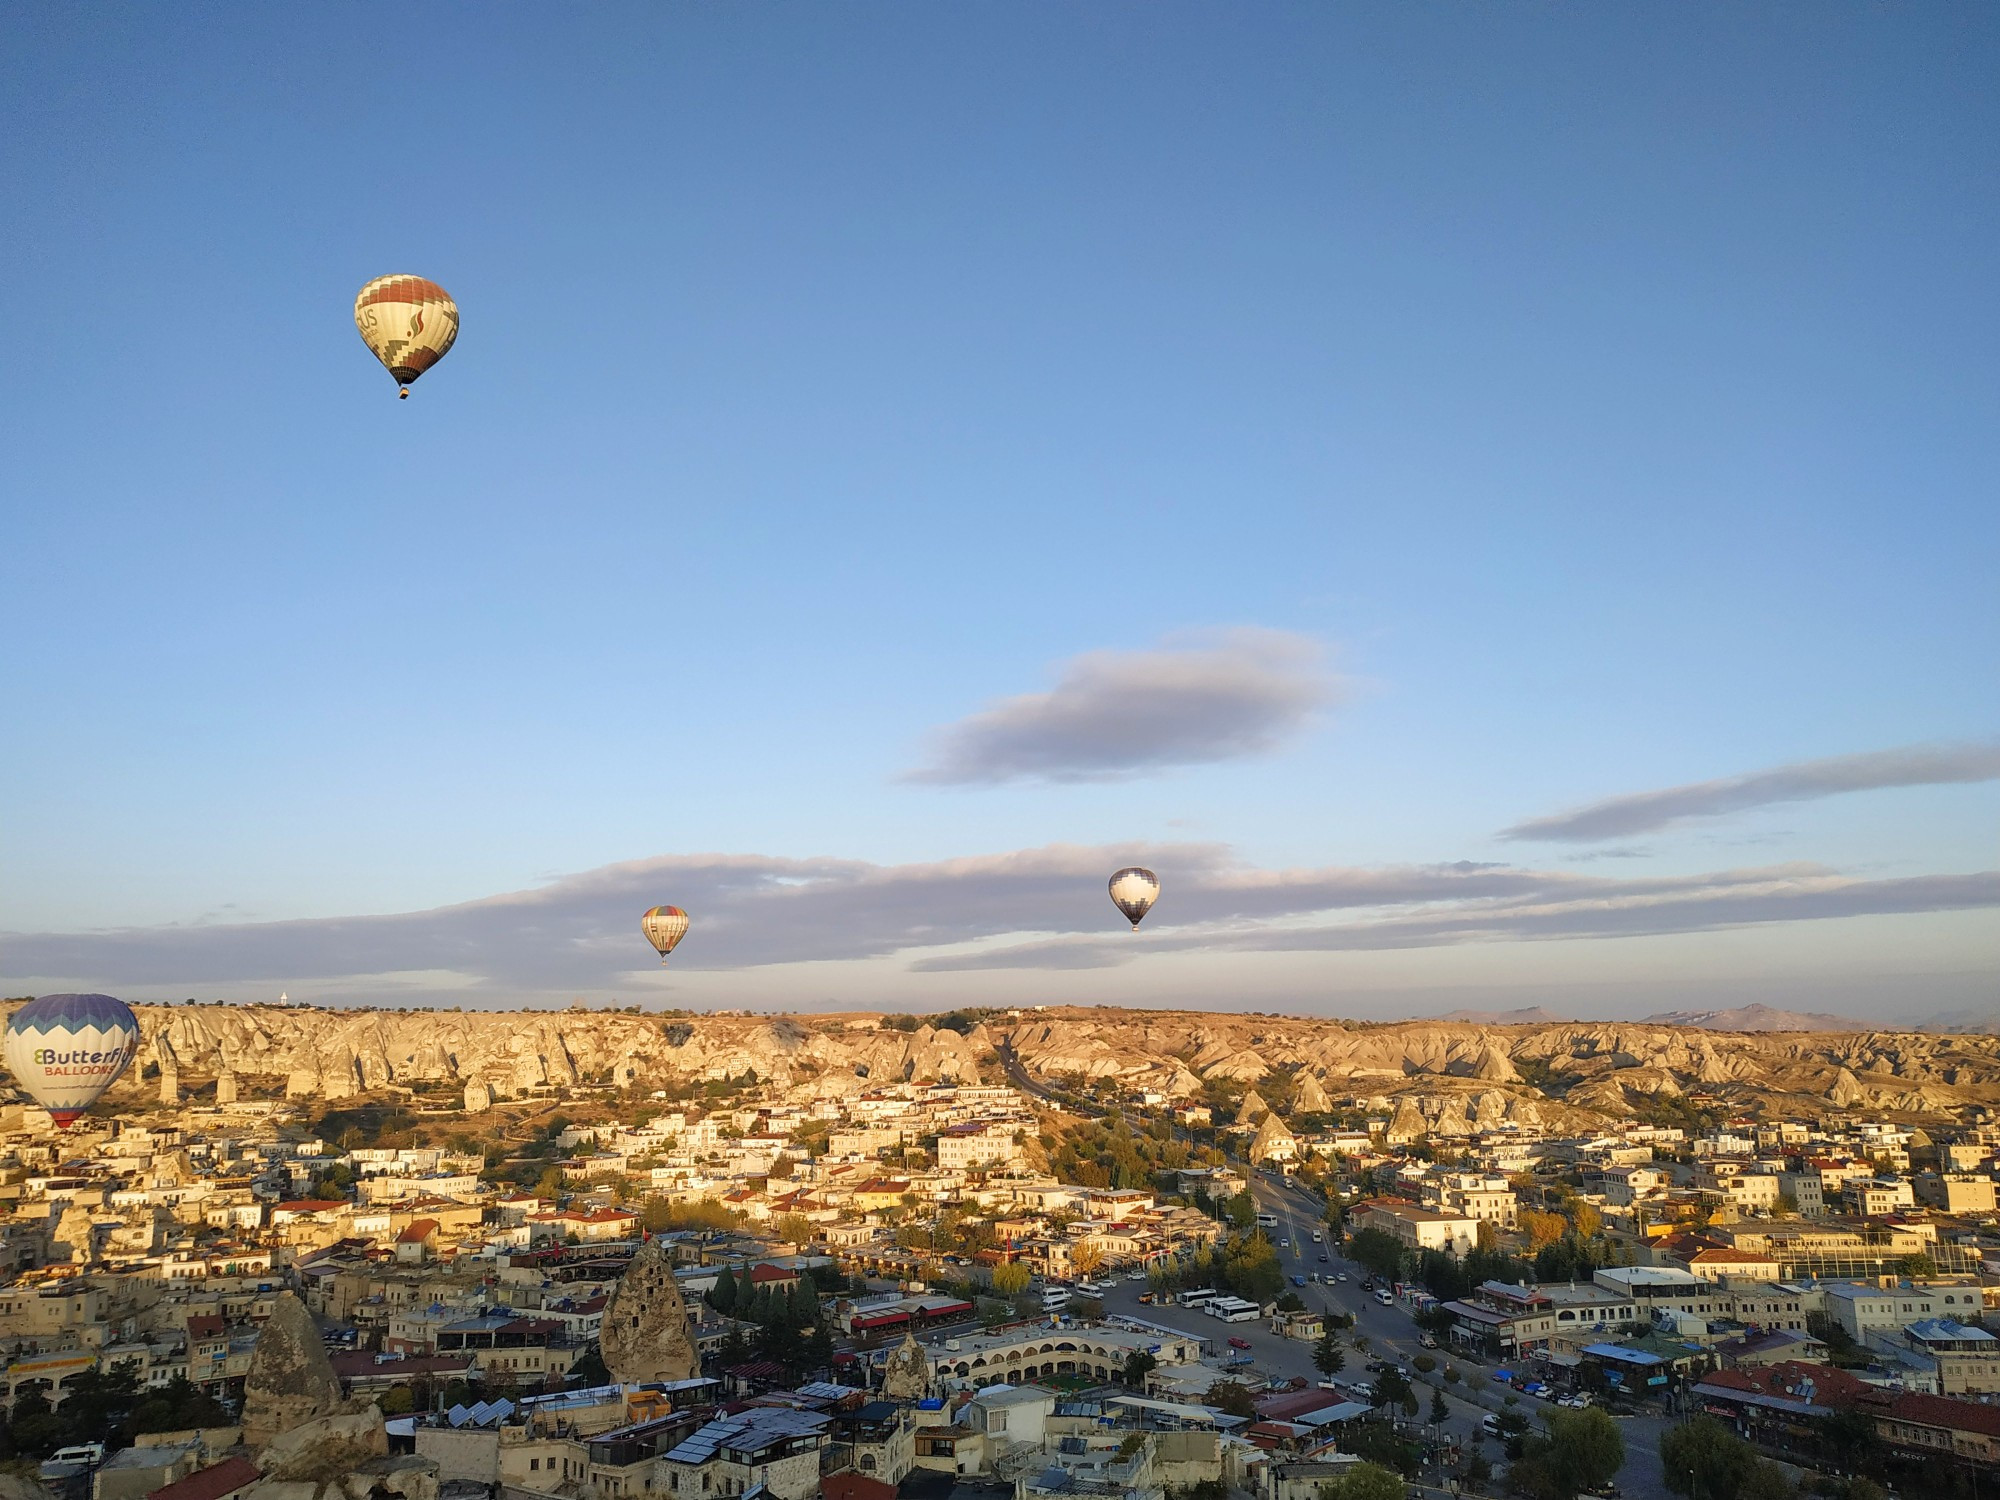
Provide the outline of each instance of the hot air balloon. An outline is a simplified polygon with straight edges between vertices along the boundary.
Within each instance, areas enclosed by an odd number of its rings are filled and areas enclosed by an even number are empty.
[[[1109,882],[1109,891],[1114,904],[1130,921],[1135,931],[1158,897],[1160,887],[1158,879],[1152,871],[1141,867],[1125,867],[1113,874]]]
[[[674,906],[657,906],[647,911],[642,918],[642,933],[661,955],[662,967],[666,965],[667,957],[685,935],[689,927],[689,918],[683,910]]]
[[[355,323],[365,343],[398,382],[400,398],[407,398],[409,385],[446,355],[458,335],[459,315],[455,303],[443,289],[428,279],[410,275],[389,275],[369,281],[358,293],[355,304]]]
[[[15,1011],[7,1024],[0,1050],[10,1071],[27,1093],[48,1110],[57,1127],[65,1129],[116,1081],[136,1054],[142,1037],[133,1010],[115,998],[99,994],[56,994],[37,998]]]

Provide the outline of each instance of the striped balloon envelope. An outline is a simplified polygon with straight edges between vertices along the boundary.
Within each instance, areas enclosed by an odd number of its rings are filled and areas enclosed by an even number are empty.
[[[59,994],[40,997],[18,1008],[9,1019],[0,1048],[7,1066],[23,1089],[48,1111],[58,1127],[65,1129],[119,1078],[138,1050],[142,1035],[132,1009],[113,997],[98,994]]]
[[[668,956],[687,933],[690,919],[683,910],[674,906],[657,906],[648,910],[642,918],[642,933],[661,956],[661,962],[664,967]]]
[[[362,339],[397,381],[400,397],[408,397],[408,386],[445,356],[454,343],[459,327],[459,312],[452,298],[437,284],[423,277],[399,274],[372,279],[356,295],[355,320]]]

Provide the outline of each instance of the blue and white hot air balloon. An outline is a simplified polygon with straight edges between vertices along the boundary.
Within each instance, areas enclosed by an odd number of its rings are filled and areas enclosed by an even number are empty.
[[[16,1010],[8,1021],[0,1051],[9,1070],[27,1093],[48,1110],[57,1127],[65,1129],[116,1081],[138,1051],[141,1035],[136,1016],[124,1002],[102,994],[59,994],[40,997]]]

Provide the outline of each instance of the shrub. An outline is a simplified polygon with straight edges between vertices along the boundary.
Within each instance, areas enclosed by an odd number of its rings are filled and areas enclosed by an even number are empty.
[[[1443,1380],[1449,1384],[1454,1384],[1460,1381],[1462,1375],[1456,1366],[1447,1365],[1443,1372]]]
[[[1429,1355],[1417,1355],[1413,1361],[1414,1368],[1420,1373],[1428,1374],[1437,1368],[1437,1361]]]

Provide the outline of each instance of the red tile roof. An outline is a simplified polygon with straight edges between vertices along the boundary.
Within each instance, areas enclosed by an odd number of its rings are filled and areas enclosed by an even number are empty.
[[[2000,1406],[1912,1392],[1897,1394],[1888,1404],[1887,1415],[1894,1419],[1918,1425],[1980,1434],[2000,1440]],[[1880,1408],[1870,1403],[1872,1409],[1881,1414]]]
[[[411,1222],[397,1237],[399,1243],[421,1244],[438,1232],[440,1227],[436,1220],[428,1218],[421,1218]]]
[[[220,1500],[248,1487],[261,1477],[261,1471],[246,1458],[230,1457],[219,1463],[198,1471],[172,1483],[148,1492],[145,1500]]]
[[[220,1315],[190,1315],[186,1322],[186,1330],[190,1339],[210,1339],[220,1337],[225,1329],[224,1320]]]
[[[898,1492],[896,1486],[862,1474],[848,1471],[823,1476],[820,1483],[821,1500],[893,1500]]]

